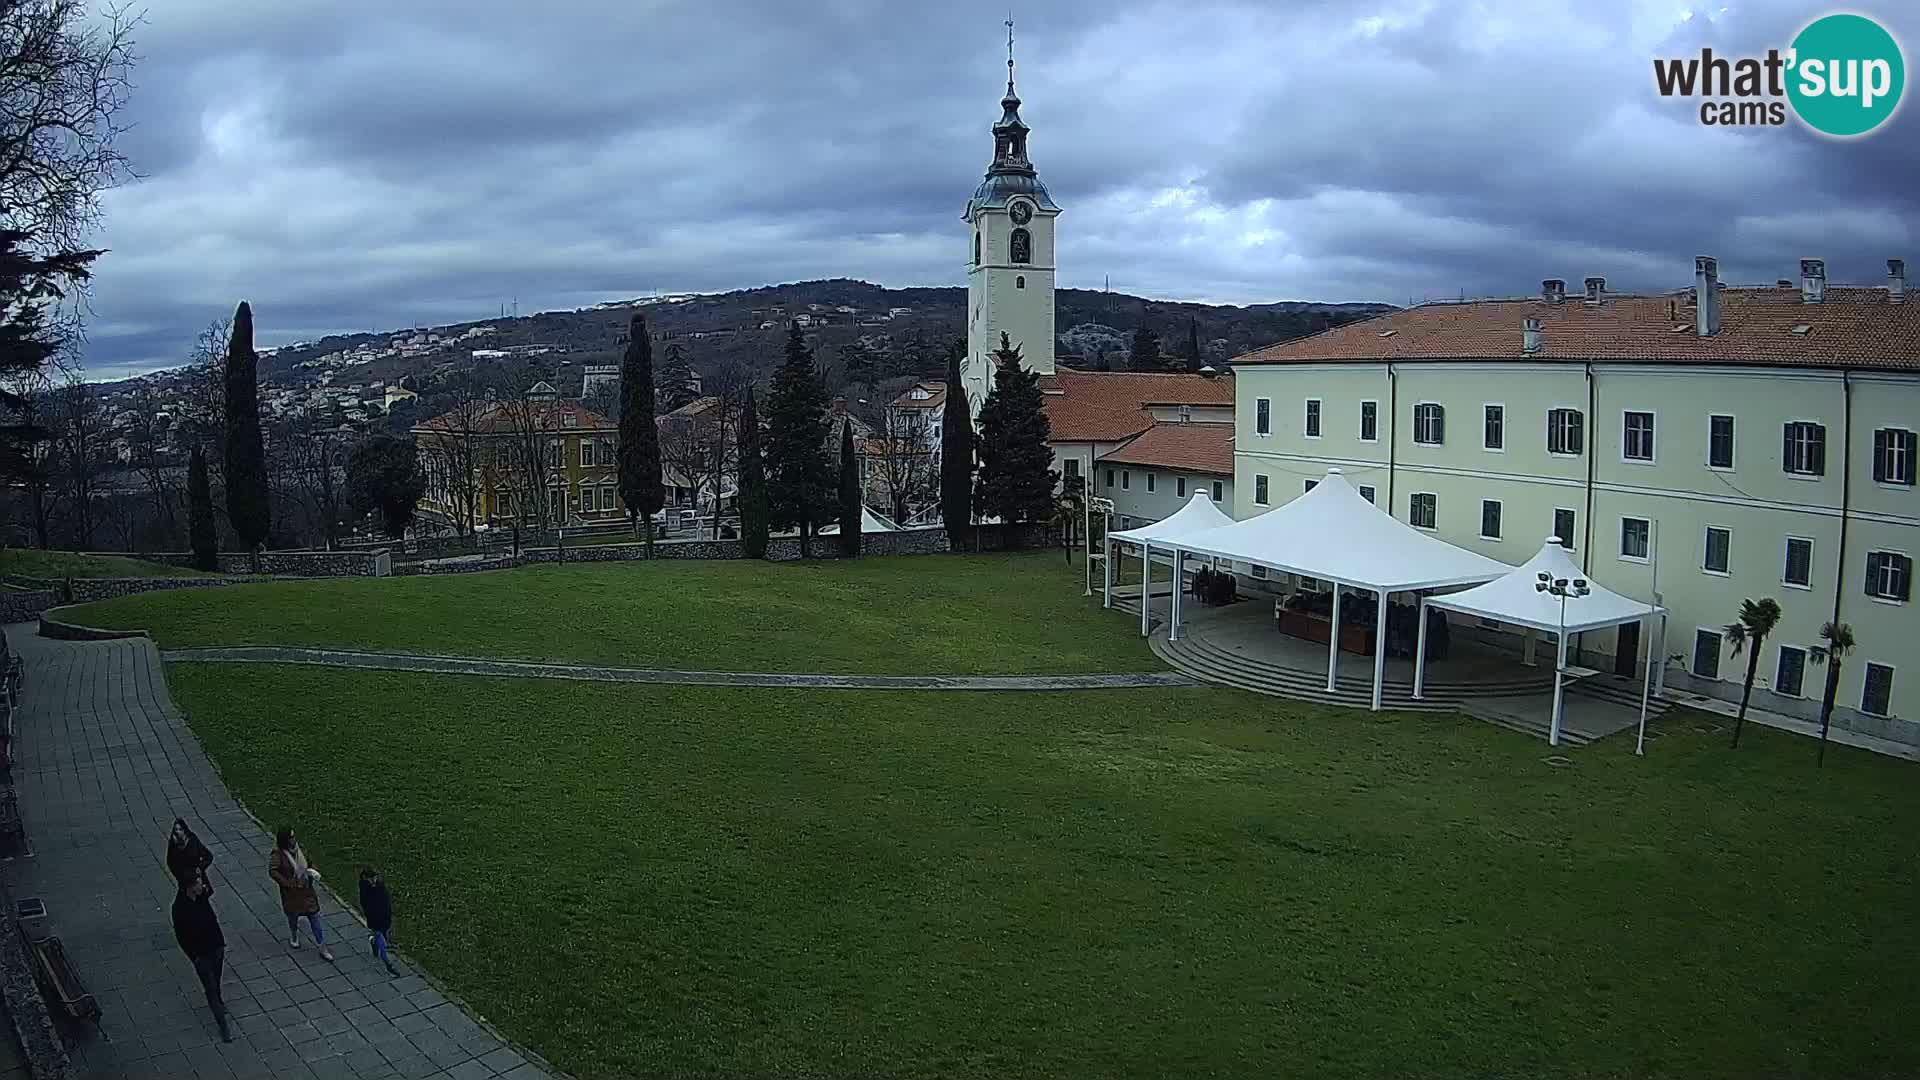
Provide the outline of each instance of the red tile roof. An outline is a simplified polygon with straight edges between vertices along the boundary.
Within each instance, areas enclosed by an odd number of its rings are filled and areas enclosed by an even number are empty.
[[[574,431],[616,431],[618,426],[615,422],[576,401],[555,400],[544,404],[553,414],[542,422],[556,435]],[[504,434],[514,431],[511,415],[507,409],[508,402],[495,402],[476,414],[471,426],[472,432],[480,434]],[[414,428],[415,432],[455,432],[460,430],[461,419],[453,411],[422,422]]]
[[[1100,457],[1099,462],[1162,467],[1177,470],[1229,476],[1233,474],[1233,425],[1229,423],[1185,423],[1163,422],[1154,425],[1125,445]]]
[[[1867,368],[1920,371],[1920,296],[1892,304],[1885,288],[1830,286],[1821,304],[1803,303],[1798,287],[1720,288],[1722,316],[1719,332],[1704,338],[1694,332],[1694,311],[1685,292],[1668,295],[1611,295],[1590,306],[1577,293],[1558,304],[1538,298],[1424,304],[1260,349],[1235,358],[1234,364],[1306,362],[1513,359],[1624,361],[1828,368]],[[1543,325],[1542,347],[1531,355],[1522,350],[1522,321],[1539,318]]]
[[[1043,401],[1054,442],[1104,442],[1124,440],[1154,425],[1149,405],[1232,406],[1234,386],[1230,377],[1212,378],[1189,374],[1118,372],[1087,372],[1060,369],[1052,376],[1042,376]]]
[[[904,409],[939,409],[944,407],[946,396],[945,383],[923,382],[910,387],[890,402],[890,407]],[[922,389],[929,392],[929,397],[916,400],[911,395],[915,389]]]

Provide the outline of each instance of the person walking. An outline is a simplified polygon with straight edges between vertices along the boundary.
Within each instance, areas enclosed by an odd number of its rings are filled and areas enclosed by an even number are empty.
[[[290,827],[281,827],[276,836],[276,846],[270,858],[269,874],[280,890],[282,905],[289,928],[289,948],[300,948],[299,919],[306,918],[322,959],[331,962],[335,958],[325,944],[323,926],[320,918],[317,885],[320,873],[309,864]]]
[[[224,1042],[233,1042],[233,1036],[221,989],[225,942],[223,933],[211,904],[211,887],[203,874],[196,874],[180,884],[172,908],[172,920],[177,942],[192,964],[203,987],[208,1005],[213,1014]]]
[[[359,877],[359,894],[361,907],[371,933],[369,943],[373,954],[382,962],[389,974],[398,976],[399,972],[388,957],[388,941],[392,924],[391,900],[389,892],[382,876],[371,868],[362,868]]]
[[[213,860],[212,853],[181,817],[176,817],[168,838],[166,861],[169,871],[176,881],[177,888],[183,888],[196,878],[202,879],[210,895],[212,887],[206,872]]]

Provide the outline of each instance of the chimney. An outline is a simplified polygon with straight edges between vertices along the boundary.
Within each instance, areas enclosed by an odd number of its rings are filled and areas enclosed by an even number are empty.
[[[1708,256],[1696,256],[1695,311],[1695,326],[1697,335],[1703,337],[1710,336],[1718,332],[1720,325],[1720,308],[1719,285],[1717,277],[1717,260]]]
[[[1530,355],[1538,353],[1541,349],[1543,338],[1543,325],[1542,320],[1535,318],[1526,318],[1523,322],[1523,332],[1522,343],[1523,353]]]
[[[1888,274],[1888,294],[1889,302],[1897,304],[1903,302],[1906,289],[1906,279],[1904,259],[1894,258],[1887,260]]]
[[[1800,264],[1801,294],[1804,303],[1819,303],[1823,301],[1826,284],[1826,269],[1823,259],[1801,259]]]
[[[1606,288],[1606,279],[1601,276],[1591,276],[1584,279],[1586,298],[1586,304],[1598,304],[1602,301]]]
[[[1566,284],[1564,279],[1553,278],[1542,280],[1542,297],[1548,304],[1560,304],[1564,302]]]

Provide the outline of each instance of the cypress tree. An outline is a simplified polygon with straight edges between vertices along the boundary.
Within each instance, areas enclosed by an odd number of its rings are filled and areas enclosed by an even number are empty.
[[[951,549],[963,548],[972,519],[974,448],[975,434],[961,368],[965,352],[965,342],[956,341],[949,350],[943,416],[941,458],[941,506],[943,519]]]
[[[203,449],[196,445],[191,452],[188,475],[189,521],[190,544],[195,568],[205,571],[217,571],[217,536],[208,470]]]
[[[771,392],[765,453],[771,525],[799,529],[801,558],[810,557],[810,541],[816,529],[836,512],[836,485],[827,443],[831,436],[825,388],[815,367],[813,356],[797,324],[792,324],[782,365],[775,373]]]
[[[996,367],[994,386],[980,413],[981,464],[974,502],[984,514],[998,517],[1008,524],[1049,520],[1053,510],[1057,475],[1051,468],[1050,425],[1044,412],[1038,374],[1024,369],[1019,347],[1012,346],[1003,331],[1001,347],[993,353]],[[1015,534],[1009,529],[1009,546]]]
[[[839,550],[842,557],[853,558],[860,554],[862,542],[863,497],[861,492],[850,419],[843,423],[840,449],[839,478]]]
[[[229,519],[242,545],[255,556],[268,537],[270,517],[268,482],[258,407],[257,358],[253,345],[253,323],[249,304],[243,301],[236,310],[226,357],[224,374],[226,451],[226,499]]]
[[[681,344],[676,340],[668,343],[656,375],[656,407],[661,414],[670,413],[696,400],[696,395],[692,388],[694,373],[684,354]]]
[[[770,516],[758,417],[753,392],[750,386],[746,391],[740,411],[737,452],[739,461],[738,506],[741,524],[741,537],[744,554],[751,559],[764,559],[767,553]]]
[[[1189,371],[1197,373],[1204,364],[1197,336],[1197,320],[1190,316],[1187,340],[1185,348],[1185,357]]]
[[[658,431],[655,419],[655,397],[651,349],[644,315],[636,314],[631,321],[627,348],[622,360],[620,413],[618,421],[618,486],[634,528],[644,518],[647,557],[653,557],[653,516],[664,506],[664,497]]]
[[[1159,337],[1156,331],[1143,324],[1133,335],[1129,370],[1147,372],[1157,372],[1165,369]]]

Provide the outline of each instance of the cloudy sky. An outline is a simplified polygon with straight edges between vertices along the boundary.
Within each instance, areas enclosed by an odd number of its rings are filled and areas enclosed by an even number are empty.
[[[994,5],[906,0],[547,0],[272,0],[155,0],[140,34],[134,130],[123,143],[143,178],[108,195],[87,368],[98,379],[181,362],[198,328],[249,298],[265,343],[489,317],[516,296],[522,313],[663,291],[716,290],[839,275],[894,285],[962,284],[968,241],[958,213],[986,165],[1004,77],[1004,11]],[[1880,281],[1893,254],[1920,264],[1920,108],[1910,103],[1874,136],[1842,143],[1787,128],[1703,128],[1693,105],[1663,102],[1653,93],[1652,57],[1783,47],[1824,5],[1773,0],[1717,0],[1700,10],[1672,0],[1335,0],[1034,3],[1017,2],[1019,83],[1035,163],[1060,205],[1059,283],[1213,302],[1380,300],[1530,292],[1542,277],[1603,274],[1618,288],[1686,285],[1694,253],[1714,254],[1734,282],[1791,276],[1799,256],[1824,256],[1836,281]],[[1920,4],[1859,0],[1850,8],[1881,19],[1920,61]]]

